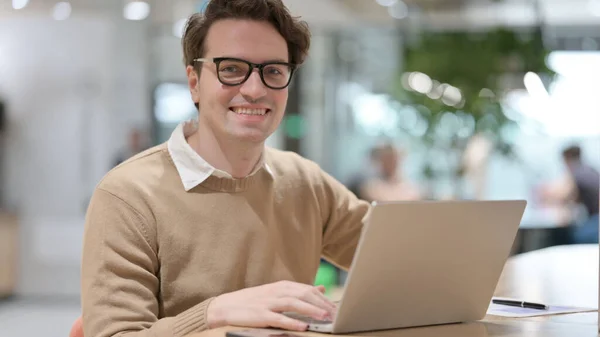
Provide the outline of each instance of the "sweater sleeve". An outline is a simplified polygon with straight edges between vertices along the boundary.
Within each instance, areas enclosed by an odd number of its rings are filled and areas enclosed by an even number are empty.
[[[359,199],[349,190],[345,186],[325,172],[321,170],[321,176],[322,186],[320,203],[323,221],[323,256],[330,261],[338,266],[347,270],[351,264],[359,241],[363,226],[368,216],[370,205],[365,201]]]
[[[159,291],[159,266],[155,232],[143,216],[126,202],[113,194],[98,188],[92,197],[86,218],[82,263],[82,310],[84,335],[92,337],[127,336],[135,337],[152,336],[182,336],[207,329],[206,311],[211,299],[206,300],[173,317],[159,319],[159,303],[157,298]]]

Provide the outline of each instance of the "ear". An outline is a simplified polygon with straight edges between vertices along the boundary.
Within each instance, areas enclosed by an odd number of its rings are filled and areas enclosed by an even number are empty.
[[[188,85],[191,95],[192,99],[195,104],[199,104],[199,92],[198,88],[199,76],[193,66],[189,65],[186,67],[186,71],[188,80]]]

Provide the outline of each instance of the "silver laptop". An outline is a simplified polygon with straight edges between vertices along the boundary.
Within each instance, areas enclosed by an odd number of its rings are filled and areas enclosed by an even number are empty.
[[[309,322],[309,330],[330,333],[347,333],[474,321],[482,319],[485,315],[506,260],[510,253],[526,204],[524,200],[509,201],[442,201],[373,203],[369,220],[364,229],[345,285],[344,294],[338,305],[337,314],[333,322]]]
[[[488,331],[485,323],[479,322],[469,322],[467,323],[441,325],[437,325],[424,328],[420,327],[403,329],[382,331],[371,335],[374,337],[461,337],[488,337]],[[307,334],[290,332],[274,329],[241,328],[229,330],[225,333],[225,337],[305,337],[312,336]]]

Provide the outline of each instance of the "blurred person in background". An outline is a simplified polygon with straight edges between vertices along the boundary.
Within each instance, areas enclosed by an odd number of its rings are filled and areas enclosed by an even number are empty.
[[[371,178],[364,182],[360,190],[360,194],[363,199],[369,201],[402,201],[421,200],[422,194],[418,187],[406,179],[402,171],[403,163],[405,156],[404,151],[397,149],[392,143],[387,143],[376,148],[372,152],[377,174],[377,176]]]
[[[599,221],[600,179],[600,174],[596,169],[583,162],[581,149],[577,144],[564,149],[562,153],[562,158],[567,170],[568,175],[561,180],[551,184],[541,187],[540,196],[541,201],[548,204],[561,205],[567,205],[575,203],[583,206],[587,212],[587,219],[582,223],[573,226],[572,237],[572,243],[598,243]]]
[[[86,216],[81,276],[83,330],[87,337],[131,336],[181,336],[227,325],[307,330],[307,323],[285,316],[282,312],[293,312],[320,320],[333,318],[337,307],[324,295],[325,287],[313,285],[321,256],[347,270],[351,264],[369,206],[314,163],[296,154],[265,147],[265,141],[280,125],[288,100],[288,87],[295,69],[305,60],[310,44],[310,33],[306,24],[291,15],[281,0],[211,0],[203,13],[193,14],[188,21],[182,40],[189,90],[199,112],[197,121],[181,123],[166,142],[134,156],[109,172],[97,186]]]
[[[469,139],[462,156],[461,165],[463,176],[468,183],[470,183],[471,189],[471,197],[477,200],[483,200],[486,198],[486,194],[488,174],[488,166],[492,150],[492,144],[486,137],[481,134],[477,134]]]
[[[4,173],[2,171],[5,166],[4,162],[6,149],[5,148],[6,125],[7,118],[6,118],[8,109],[6,104],[0,95],[0,173]],[[0,186],[0,209],[5,207],[3,198],[4,194],[4,186]]]
[[[140,129],[134,128],[128,135],[127,143],[127,147],[119,152],[113,166],[116,166],[122,163],[128,159],[141,152],[149,147],[144,133]]]
[[[349,190],[353,192],[357,196],[361,199],[367,200],[363,194],[362,188],[366,182],[371,180],[375,176],[379,175],[378,161],[378,157],[379,147],[374,147],[369,150],[368,159],[363,167],[361,167],[357,173],[353,175],[348,184]]]

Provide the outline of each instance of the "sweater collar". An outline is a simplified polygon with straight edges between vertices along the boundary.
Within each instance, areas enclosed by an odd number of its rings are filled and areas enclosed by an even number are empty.
[[[192,148],[187,142],[187,138],[197,130],[197,121],[191,120],[179,124],[173,132],[167,143],[167,148],[170,156],[178,172],[185,190],[189,191],[195,187],[205,182],[214,189],[232,189],[234,190],[247,188],[257,173],[263,169],[272,177],[273,173],[265,159],[264,151],[254,169],[249,176],[241,179],[235,179],[228,173],[214,167],[203,158],[196,152]]]

